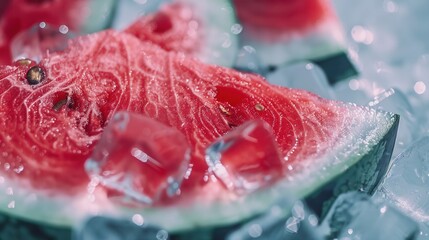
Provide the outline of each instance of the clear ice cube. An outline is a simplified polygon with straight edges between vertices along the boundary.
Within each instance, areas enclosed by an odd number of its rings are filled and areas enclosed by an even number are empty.
[[[254,191],[265,186],[281,177],[283,170],[281,156],[271,128],[267,123],[261,120],[252,120],[232,130],[211,144],[206,151],[206,161],[209,167],[209,171],[213,172],[216,177],[229,189],[233,190],[240,194]]]
[[[325,98],[334,99],[335,94],[330,86],[326,77],[322,69],[316,65],[312,63],[308,62],[301,62],[297,63],[283,66],[277,69],[273,72],[267,75],[267,79],[270,83],[278,85],[292,88],[303,89],[313,92],[320,96]]]
[[[13,60],[24,59],[24,58],[31,59],[37,62],[41,60],[44,55],[48,52],[52,52],[61,51],[67,48],[69,40],[76,36],[70,31],[66,25],[61,25],[58,27],[51,26],[43,22],[40,23],[35,25],[29,29],[19,33],[12,39],[11,44],[11,52]]]
[[[141,115],[125,112],[118,112],[111,120],[104,132],[92,155],[87,161],[85,165],[86,170],[91,177],[109,189],[112,189],[123,194],[125,199],[133,199],[145,204],[151,204],[155,202],[160,198],[164,196],[174,197],[177,192],[188,167],[189,163],[190,151],[186,138],[177,130],[154,120]]]
[[[406,146],[416,139],[418,135],[421,131],[419,129],[420,127],[415,116],[414,110],[407,98],[399,89],[391,88],[382,92],[369,102],[368,105],[375,108],[390,112],[395,113],[400,115],[400,120],[397,138],[396,145],[394,149],[393,156],[395,156],[404,150]]]
[[[330,239],[335,238],[343,240],[376,239],[402,240],[409,239],[414,239],[417,235],[419,229],[417,223],[412,219],[395,208],[384,202],[373,199],[367,194],[359,192],[348,192],[339,196],[331,208],[323,222],[321,228]]]
[[[142,219],[142,221],[129,220],[123,219],[117,219],[108,217],[98,216],[92,217],[85,221],[82,226],[76,229],[74,235],[74,240],[102,240],[100,239],[109,240],[139,240],[143,239],[148,240],[169,240],[169,234],[164,230],[158,227],[146,224],[142,222],[144,218],[137,214],[132,219]]]
[[[287,240],[296,240],[305,239],[320,240],[324,239],[318,227],[318,218],[307,206],[304,202],[293,200],[293,198],[288,197],[284,197],[262,215],[240,227],[228,236],[227,240],[249,240],[253,239],[264,240],[278,239]]]
[[[384,180],[375,193],[375,197],[381,198],[405,212],[419,222],[427,226],[421,231],[427,231],[429,224],[429,141],[429,137],[424,137],[416,142],[395,158],[389,171]],[[424,232],[426,236],[429,232]]]

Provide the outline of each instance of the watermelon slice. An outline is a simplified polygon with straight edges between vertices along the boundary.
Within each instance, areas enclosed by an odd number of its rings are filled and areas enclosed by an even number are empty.
[[[100,30],[109,26],[110,17],[114,8],[116,1],[114,0],[58,0],[53,1],[47,0],[10,0],[6,1],[2,0],[0,10],[0,26],[0,64],[10,64],[12,60],[10,49],[10,44],[13,38],[19,33],[26,30],[39,23],[44,22],[57,28],[64,24],[69,29],[78,32],[92,32]]]
[[[277,66],[282,64],[305,60],[310,60],[320,65],[325,71],[329,81],[333,83],[357,74],[357,72],[345,53],[347,50],[342,29],[329,0],[298,0],[294,1],[274,0],[248,1],[249,0],[233,0],[238,19],[243,26],[243,44],[253,46],[259,55],[261,64],[265,66]]]
[[[226,66],[232,66],[238,49],[238,39],[237,35],[232,33],[231,29],[236,22],[233,8],[228,0],[209,0],[205,1],[191,0],[176,0],[171,3],[167,3],[161,6],[157,12],[143,16],[123,31],[134,35],[144,41],[148,41],[156,44],[168,51],[175,51],[182,52],[196,57],[202,61],[208,63]]]
[[[130,217],[139,214],[147,221],[173,232],[182,232],[198,228],[222,226],[240,222],[264,211],[286,191],[300,198],[317,199],[315,206],[320,205],[319,209],[322,213],[335,196],[352,188],[371,192],[385,173],[393,146],[398,122],[396,115],[353,105],[322,99],[312,93],[270,85],[261,77],[221,67],[204,64],[181,53],[167,52],[153,44],[141,41],[132,35],[113,31],[105,31],[77,39],[66,51],[51,54],[38,63],[22,60],[11,66],[0,66],[0,158],[1,166],[0,191],[7,193],[0,200],[0,211],[11,216],[62,228],[68,228],[89,214],[107,213]],[[129,111],[154,119],[158,122],[131,117],[137,121],[142,121],[160,131],[159,123],[169,127],[173,137],[179,130],[191,149],[187,173],[180,186],[181,195],[168,198],[158,197],[155,201],[138,205],[125,205],[112,200],[109,188],[90,180],[84,169],[84,163],[91,155],[105,128],[117,111]],[[237,145],[250,147],[235,147],[219,160],[232,175],[246,164],[239,156],[247,156],[239,151],[252,149],[261,153],[251,162],[260,164],[262,170],[254,169],[254,173],[273,176],[271,181],[240,174],[238,180],[261,184],[262,188],[231,188],[221,174],[209,167],[205,153],[224,140],[237,139]],[[150,146],[135,135],[143,129],[124,124],[122,136],[138,141],[149,149],[162,149],[161,142],[152,141]],[[240,135],[263,141],[260,145],[244,142]],[[272,165],[264,165],[265,158],[261,154],[271,154],[267,161],[272,161]],[[145,195],[158,195],[156,187]],[[258,124],[243,125],[250,120],[254,120]],[[172,172],[178,164],[165,168]],[[118,156],[131,153],[119,150]],[[163,152],[154,156],[167,156]],[[217,163],[213,157],[210,163]]]

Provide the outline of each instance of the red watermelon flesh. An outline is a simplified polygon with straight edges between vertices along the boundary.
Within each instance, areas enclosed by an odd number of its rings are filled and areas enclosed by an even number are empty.
[[[205,161],[205,149],[216,139],[236,127],[251,119],[262,119],[272,127],[287,169],[298,169],[301,161],[326,155],[350,130],[350,121],[356,121],[349,113],[362,114],[362,109],[325,100],[308,92],[272,86],[259,76],[246,74],[225,68],[206,65],[177,53],[166,52],[152,44],[142,42],[129,34],[106,31],[78,39],[64,53],[55,53],[39,62],[46,78],[38,85],[29,85],[25,77],[31,65],[5,66],[1,68],[0,93],[1,101],[0,148],[4,173],[11,177],[31,180],[32,187],[39,189],[53,189],[57,191],[71,193],[89,182],[83,168],[84,161],[89,157],[105,126],[116,111],[125,110],[142,114],[177,129],[186,137],[188,144],[192,147],[190,176],[182,184],[184,195],[210,183],[204,180],[208,167]]]
[[[290,0],[286,1],[280,0],[265,0],[259,1],[233,0],[238,19],[245,28],[245,31],[249,32],[253,37],[260,38],[267,40],[279,40],[280,36],[285,33],[290,33],[287,35],[302,35],[306,34],[320,25],[332,19],[337,22],[336,17],[329,0]]]
[[[254,1],[242,0],[233,0],[236,9],[237,15],[241,22],[246,26],[281,31],[294,31],[301,32],[316,25],[323,20],[334,16],[333,12],[329,5],[327,0],[301,0],[297,1],[271,0]]]
[[[0,15],[0,64],[10,64],[12,60],[10,50],[10,43],[15,36],[20,32],[28,29],[34,25],[43,22],[57,27],[61,25],[65,25],[72,30],[77,30],[82,25],[85,18],[87,8],[88,0],[16,0],[10,0],[6,6],[2,15]]]
[[[189,4],[174,2],[175,3],[163,5],[157,12],[141,17],[127,28],[124,31],[133,35],[143,41],[148,41],[153,43],[168,51],[174,51],[183,52],[189,54],[194,54],[200,50],[203,36],[201,27],[201,23],[194,10]]]

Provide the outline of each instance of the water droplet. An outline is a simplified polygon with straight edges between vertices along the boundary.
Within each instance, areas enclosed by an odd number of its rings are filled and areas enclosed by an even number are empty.
[[[15,208],[15,201],[12,201],[6,206],[11,209]]]
[[[14,173],[15,171],[18,175],[20,173],[24,170],[24,166],[23,165],[19,165],[18,167],[14,169]]]
[[[263,231],[261,226],[258,224],[253,224],[249,227],[248,232],[249,236],[253,238],[257,238],[261,236]]]
[[[139,226],[142,226],[144,223],[144,218],[139,214],[134,214],[132,217],[132,219],[133,223],[134,223]]]
[[[318,225],[318,221],[319,221],[317,216],[313,214],[312,214],[308,216],[308,221],[312,226],[316,226]]]
[[[358,25],[357,25],[352,28],[351,33],[353,40],[359,43],[363,43],[369,45],[374,41],[374,34],[369,30],[362,26]]]
[[[6,187],[6,194],[9,195],[13,195],[14,193],[13,192],[13,188],[12,187],[8,187],[7,189]]]
[[[240,34],[242,32],[243,28],[240,24],[233,24],[231,27],[231,32],[234,34]]]
[[[359,89],[359,81],[356,79],[352,79],[350,80],[348,85],[351,90],[355,91]]]
[[[414,90],[417,94],[421,95],[421,94],[425,93],[426,89],[426,84],[422,81],[417,81],[414,85]]]
[[[299,229],[299,226],[300,220],[295,217],[292,217],[288,218],[285,224],[285,227],[288,232],[297,233]]]
[[[69,30],[68,26],[64,25],[61,25],[59,28],[59,32],[63,34],[67,34]]]
[[[380,208],[380,213],[384,214],[387,210],[387,206],[384,206]]]
[[[164,240],[168,239],[168,232],[164,230],[159,230],[156,235],[156,238],[159,240]]]
[[[293,216],[300,220],[303,220],[305,217],[305,212],[303,203],[301,201],[297,201],[294,205],[292,209],[292,212]]]
[[[5,163],[4,166],[4,168],[7,172],[10,168],[10,164],[9,163]]]

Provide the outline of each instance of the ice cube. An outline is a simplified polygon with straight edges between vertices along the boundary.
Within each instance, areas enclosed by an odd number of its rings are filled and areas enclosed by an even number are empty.
[[[261,120],[252,120],[232,130],[225,135],[218,139],[207,148],[206,153],[206,161],[209,167],[209,171],[213,172],[216,177],[229,189],[233,190],[240,194],[254,191],[265,186],[281,177],[283,170],[281,156],[271,128],[267,123]]]
[[[293,88],[304,89],[315,93],[324,98],[334,99],[335,94],[330,86],[326,77],[321,68],[314,64],[309,62],[301,62],[293,64],[282,66],[273,72],[267,75],[267,79],[270,83],[282,86]]]
[[[92,155],[86,162],[85,167],[89,175],[94,179],[106,187],[113,189],[123,194],[126,199],[130,198],[146,204],[151,204],[157,201],[160,197],[167,196],[173,197],[178,190],[189,164],[190,150],[186,138],[177,130],[154,120],[141,115],[125,112],[118,112],[112,119],[106,128]]]
[[[387,239],[395,240],[414,239],[417,235],[419,230],[418,225],[415,221],[395,208],[381,201],[373,199],[367,194],[359,192],[348,192],[339,196],[331,208],[321,226],[326,235],[329,235],[329,239],[336,238],[343,240],[374,239]]]
[[[102,240],[100,239],[109,240],[139,240],[143,239],[152,240],[168,240],[169,238],[167,231],[155,226],[149,225],[145,223],[137,222],[124,219],[118,219],[107,217],[100,216],[96,216],[88,219],[80,228],[76,230],[74,236],[74,240]],[[143,217],[140,219],[144,219]]]
[[[395,158],[389,171],[384,180],[375,193],[375,197],[383,198],[388,202],[405,212],[419,222],[423,224],[429,225],[429,190],[428,186],[429,180],[429,137],[424,137],[410,146],[410,147]],[[424,234],[429,234],[428,232]]]
[[[70,31],[66,25],[61,25],[58,27],[51,26],[43,22],[35,25],[29,29],[19,33],[12,39],[11,44],[11,52],[13,60],[23,59],[24,58],[31,59],[37,62],[41,60],[44,55],[48,52],[54,52],[64,50],[68,45],[68,41],[76,35]]]
[[[420,127],[415,116],[414,110],[407,98],[399,89],[391,88],[384,91],[379,94],[372,100],[368,104],[369,106],[386,111],[394,113],[399,114],[401,119],[399,126],[397,138],[396,145],[394,149],[393,156],[395,156],[399,153],[405,150],[406,146],[416,139],[421,132]]]
[[[310,239],[314,240],[323,239],[320,231],[317,226],[318,224],[318,218],[307,206],[304,202],[293,200],[293,198],[288,197],[284,197],[262,215],[244,225],[229,235],[227,239],[230,240],[252,240],[250,239],[267,240],[276,239],[289,240]]]

